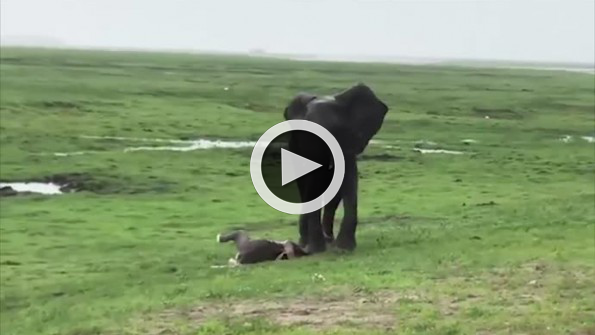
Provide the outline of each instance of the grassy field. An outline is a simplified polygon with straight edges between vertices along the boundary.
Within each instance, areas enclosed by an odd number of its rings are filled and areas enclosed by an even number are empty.
[[[57,196],[23,195],[0,198],[1,280],[1,334],[377,334],[595,334],[595,146],[580,136],[595,136],[594,76],[566,72],[310,62],[218,56],[11,49],[2,48],[0,70],[0,181],[19,181],[71,176],[84,191]],[[298,260],[229,269],[213,269],[210,265],[223,264],[235,253],[233,246],[216,244],[216,233],[242,226],[256,236],[297,239],[297,217],[275,211],[259,198],[249,178],[250,149],[123,152],[126,147],[168,144],[138,141],[133,138],[255,140],[268,128],[281,120],[285,103],[300,90],[330,95],[359,81],[369,84],[391,109],[381,131],[360,160],[360,221],[357,250],[352,254],[331,252]],[[462,155],[422,154],[412,149],[417,146],[463,151]],[[131,139],[92,139],[83,136],[117,136]],[[53,156],[57,152],[82,152],[78,155]]]

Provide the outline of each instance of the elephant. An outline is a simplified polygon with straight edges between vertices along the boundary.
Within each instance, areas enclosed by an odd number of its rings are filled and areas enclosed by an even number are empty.
[[[372,138],[380,129],[389,110],[388,106],[376,96],[374,92],[365,84],[359,83],[333,96],[319,97],[309,93],[299,93],[289,103],[284,111],[284,119],[289,120],[307,120],[321,125],[333,135],[341,147],[345,161],[345,175],[339,191],[336,195],[324,208],[321,222],[321,210],[300,215],[299,222],[300,245],[309,253],[316,253],[325,251],[328,243],[335,243],[337,247],[344,250],[353,251],[356,247],[355,235],[358,221],[357,210],[358,177],[357,156],[363,152]],[[289,138],[288,149],[296,154],[319,163],[324,166],[298,179],[297,184],[301,201],[306,202],[315,199],[326,189],[333,176],[333,158],[329,148],[315,135],[308,132],[294,131]],[[335,241],[333,231],[333,224],[336,211],[342,200],[344,213],[339,232]]]

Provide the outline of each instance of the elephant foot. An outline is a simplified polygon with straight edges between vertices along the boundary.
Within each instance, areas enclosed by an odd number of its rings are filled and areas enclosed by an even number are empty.
[[[305,249],[307,246],[307,240],[303,238],[300,237],[298,244],[302,249]]]
[[[336,240],[335,243],[336,247],[340,249],[348,251],[352,251],[355,250],[356,246],[356,242],[355,237],[347,237],[339,235]]]
[[[325,252],[326,250],[326,245],[325,243],[319,244],[321,243],[310,243],[312,244],[308,244],[304,249],[308,254],[312,254]]]
[[[330,235],[324,234],[324,239],[327,244],[332,245],[334,243],[335,239],[333,235]]]

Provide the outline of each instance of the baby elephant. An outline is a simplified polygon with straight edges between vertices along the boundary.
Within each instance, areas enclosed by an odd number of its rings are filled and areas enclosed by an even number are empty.
[[[230,259],[230,265],[251,264],[267,261],[284,260],[305,256],[308,254],[297,244],[290,241],[276,241],[264,239],[251,240],[246,232],[242,231],[235,231],[225,235],[217,234],[217,242],[222,243],[234,241],[238,252],[234,258]]]

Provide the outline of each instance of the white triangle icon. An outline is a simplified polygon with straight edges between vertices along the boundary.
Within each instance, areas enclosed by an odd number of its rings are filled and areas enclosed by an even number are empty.
[[[288,183],[321,167],[322,165],[298,155],[284,149],[281,149],[282,180],[282,187]]]

